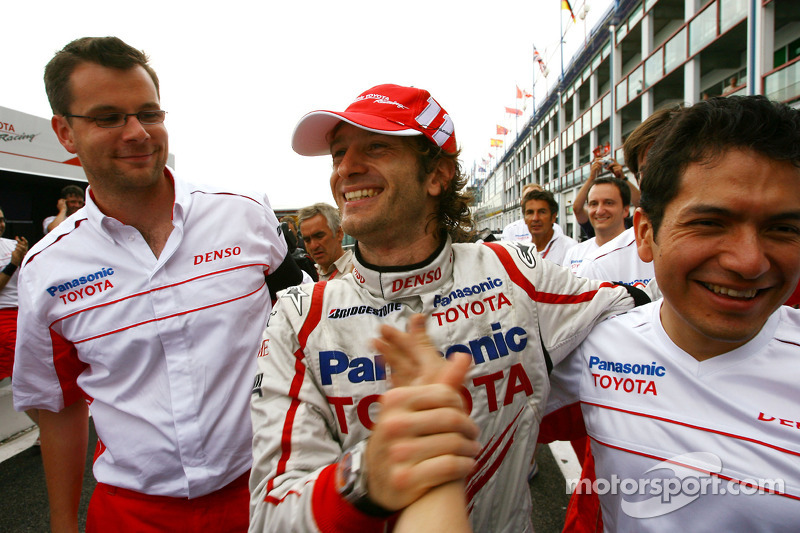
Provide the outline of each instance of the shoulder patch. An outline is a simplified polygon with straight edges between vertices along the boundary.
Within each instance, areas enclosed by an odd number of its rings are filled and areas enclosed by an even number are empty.
[[[299,315],[303,316],[303,299],[311,296],[303,290],[300,286],[293,286],[286,290],[280,297],[283,298],[289,298],[294,305]]]
[[[516,249],[519,259],[530,268],[535,268],[536,264],[535,254],[533,253],[535,249],[534,247],[526,243],[520,242],[516,242],[511,245]]]

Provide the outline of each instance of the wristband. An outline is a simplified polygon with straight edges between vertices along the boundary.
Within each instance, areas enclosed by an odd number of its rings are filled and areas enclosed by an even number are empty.
[[[2,271],[2,273],[7,275],[7,276],[11,277],[17,269],[18,265],[11,263],[7,264]]]

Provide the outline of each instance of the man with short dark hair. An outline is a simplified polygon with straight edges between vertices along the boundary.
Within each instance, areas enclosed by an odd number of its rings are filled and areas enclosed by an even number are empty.
[[[628,228],[615,241],[614,246],[610,246],[590,260],[584,261],[580,268],[582,276],[589,278],[612,281],[642,287],[646,286],[655,277],[652,263],[642,261],[637,252],[634,228]],[[626,139],[624,146],[626,166],[632,171],[638,184],[641,171],[647,159],[647,152],[653,144],[658,135],[666,126],[676,108],[665,108],[654,113],[639,125]],[[655,291],[653,284],[650,290]]]
[[[251,478],[252,510],[251,531],[383,531],[396,514],[426,496],[431,488],[465,479],[473,530],[531,532],[527,474],[535,446],[539,408],[547,394],[547,360],[559,361],[596,321],[633,306],[627,289],[576,277],[538,255],[528,243],[453,244],[464,239],[472,225],[452,119],[427,90],[382,84],[362,93],[344,112],[314,111],[302,118],[294,130],[292,146],[301,155],[332,155],[331,190],[341,213],[343,230],[356,239],[352,274],[323,283],[294,287],[281,295],[266,329],[252,401],[254,464]],[[434,383],[388,390],[386,364],[371,341],[382,323],[404,330],[418,312],[428,317],[431,343],[444,354],[469,353],[473,362],[463,388]],[[471,418],[463,411],[462,398],[467,400]]]
[[[583,184],[576,194],[573,203],[573,214],[587,240],[595,236],[595,231],[590,220],[586,205],[589,192],[597,178],[614,177],[626,184],[631,199],[630,203],[634,207],[638,207],[640,192],[636,186],[628,180],[622,166],[611,157],[597,157],[591,162],[589,177]],[[624,222],[626,228],[631,228],[633,219],[627,215]]]
[[[558,205],[552,193],[542,190],[531,190],[524,195],[522,203],[524,219],[531,235],[531,241],[536,247],[541,256],[559,265],[563,265],[566,252],[578,243],[573,239],[561,233],[556,233],[554,229],[558,213]]]
[[[531,235],[523,215],[523,217],[513,221],[505,226],[501,234],[501,240],[511,242],[531,242]],[[526,185],[522,188],[520,200],[520,207],[524,214],[524,200],[525,196],[528,192],[536,190],[542,191],[544,190],[539,184],[531,183]],[[562,235],[564,230],[554,221],[552,228],[556,235]]]
[[[85,205],[85,193],[78,185],[67,185],[61,190],[61,194],[57,204],[58,214],[44,219],[43,224],[44,235],[51,231],[66,219]]]
[[[28,253],[19,274],[19,317],[13,387],[16,410],[39,409],[41,444],[53,532],[78,531],[78,511],[88,436],[88,404],[99,440],[92,469],[98,482],[89,507],[86,532],[241,531],[247,527],[249,494],[247,480],[252,458],[248,403],[260,333],[271,309],[270,293],[301,281],[301,275],[277,232],[278,222],[265,196],[250,196],[195,186],[182,180],[167,165],[168,139],[156,76],[145,54],[114,37],[78,39],[66,45],[45,67],[45,84],[53,111],[52,126],[63,147],[79,157],[89,183],[85,207],[40,240]]]
[[[614,246],[615,241],[625,230],[624,220],[629,215],[630,199],[630,191],[625,182],[613,177],[602,177],[595,180],[589,190],[587,210],[590,223],[595,231],[595,237],[582,242],[568,251],[565,258],[565,266],[569,265],[574,274],[583,276],[581,271],[582,263],[595,257]]]
[[[643,261],[652,261],[663,299],[598,325],[578,349],[553,370],[545,439],[572,437],[560,423],[582,415],[591,440],[598,482],[619,482],[629,490],[604,491],[599,494],[605,531],[781,531],[800,516],[800,438],[797,433],[796,377],[800,374],[800,311],[781,305],[800,280],[800,112],[785,105],[756,96],[709,99],[675,112],[647,154],[641,180],[642,202],[634,214],[638,252]]]
[[[316,263],[319,280],[328,280],[349,273],[352,269],[352,250],[345,251],[342,246],[344,234],[342,229],[338,210],[326,203],[317,203],[299,210],[298,216],[301,232],[308,252]]]

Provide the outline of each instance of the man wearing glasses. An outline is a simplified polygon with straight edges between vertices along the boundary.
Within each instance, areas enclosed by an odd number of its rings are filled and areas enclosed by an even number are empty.
[[[78,155],[89,183],[84,213],[63,223],[33,247],[20,271],[20,312],[14,387],[15,407],[20,410],[38,409],[41,419],[41,440],[53,531],[78,531],[77,513],[87,445],[87,403],[90,407],[99,439],[93,469],[98,482],[89,507],[86,531],[244,531],[248,522],[248,474],[252,459],[248,403],[261,332],[271,307],[270,293],[300,281],[301,275],[277,231],[278,222],[266,198],[202,189],[179,179],[167,166],[168,136],[160,103],[158,79],[144,54],[114,37],[77,39],[55,55],[45,69],[45,85],[54,114],[52,126],[64,148]]]

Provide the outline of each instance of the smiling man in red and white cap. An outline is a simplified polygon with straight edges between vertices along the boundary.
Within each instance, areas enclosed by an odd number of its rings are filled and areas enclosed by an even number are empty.
[[[330,182],[345,232],[357,239],[351,273],[329,282],[294,287],[281,295],[265,331],[253,395],[254,464],[251,476],[251,531],[383,531],[387,522],[434,487],[463,479],[473,530],[531,532],[527,470],[533,456],[542,405],[549,389],[547,367],[565,357],[600,318],[632,308],[634,300],[624,288],[576,277],[540,257],[529,243],[452,244],[465,239],[472,226],[453,122],[442,106],[424,89],[381,84],[362,93],[344,112],[315,111],[302,118],[293,133],[292,146],[301,155],[332,155],[333,166]],[[384,355],[378,354],[372,340],[382,323],[403,330],[418,312],[426,316],[431,344],[443,354],[468,353],[473,363],[459,389],[442,384],[389,389]]]

